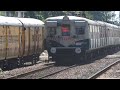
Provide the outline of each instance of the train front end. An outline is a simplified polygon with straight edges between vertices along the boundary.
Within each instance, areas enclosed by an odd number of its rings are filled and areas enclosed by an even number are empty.
[[[73,16],[60,16],[56,17],[48,18],[45,23],[46,31],[47,29],[46,38],[46,44],[49,55],[53,56],[51,57],[62,56],[74,56],[79,55],[79,56],[85,52],[88,48],[89,43],[87,32],[87,22],[85,20],[81,20],[80,18]]]

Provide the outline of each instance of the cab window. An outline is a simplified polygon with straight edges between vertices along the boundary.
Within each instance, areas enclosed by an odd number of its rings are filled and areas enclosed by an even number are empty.
[[[85,34],[85,27],[81,26],[83,27],[76,27],[76,33],[77,35],[81,35]]]
[[[48,27],[48,31],[49,29],[48,33],[51,37],[52,36],[56,35],[56,27]]]

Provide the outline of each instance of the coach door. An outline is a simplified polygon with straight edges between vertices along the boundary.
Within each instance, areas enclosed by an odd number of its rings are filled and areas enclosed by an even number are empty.
[[[107,36],[108,29],[107,31],[106,25],[104,29],[105,33],[105,47],[107,44],[107,40],[108,34]]]
[[[42,35],[42,27],[36,27],[34,31],[35,31],[34,34],[35,32],[34,37],[35,35],[34,39],[36,40],[34,40],[35,46],[35,53],[37,54],[41,51],[42,47],[42,37],[41,39]]]
[[[29,51],[28,49],[29,53],[28,51],[29,55],[31,55],[35,53],[35,45],[34,41],[35,39],[35,35],[34,30],[35,32],[34,27],[29,27],[29,44],[28,42]]]
[[[36,55],[38,49],[37,46],[38,44],[36,43],[39,43],[38,38],[38,27],[35,27],[34,30],[34,50]]]
[[[25,48],[25,28],[21,27],[23,28],[20,28],[19,32],[20,32],[19,36],[20,34],[20,51],[19,49],[20,53],[20,56],[24,56]]]
[[[64,17],[63,18],[61,29],[62,35],[64,37],[68,36],[69,38],[70,34],[70,22],[69,17],[66,16]]]
[[[6,59],[5,58],[6,50],[6,30],[5,26],[0,26],[0,60]]]
[[[41,27],[37,27],[35,31],[36,31],[36,53],[39,53],[41,50],[41,43],[42,45],[41,38],[41,34],[42,32]]]
[[[65,36],[70,36],[70,25],[68,24],[63,24],[61,28],[62,32],[62,36],[64,37]]]
[[[29,44],[30,40],[29,42],[29,34],[30,28],[29,27],[25,27],[25,28],[24,32],[25,30],[24,35],[24,41],[25,39],[24,44],[24,56],[30,55],[29,54],[29,46],[30,48]]]

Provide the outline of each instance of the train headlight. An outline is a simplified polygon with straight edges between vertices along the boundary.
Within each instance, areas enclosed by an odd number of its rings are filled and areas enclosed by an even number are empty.
[[[51,53],[56,53],[56,48],[51,48],[50,52],[51,50]]]
[[[77,53],[81,53],[81,49],[80,48],[76,48],[75,51]]]

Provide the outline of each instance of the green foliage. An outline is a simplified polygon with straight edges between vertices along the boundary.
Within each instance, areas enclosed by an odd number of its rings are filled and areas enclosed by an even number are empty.
[[[4,15],[3,11],[0,11],[0,16],[4,16]]]
[[[26,17],[36,18],[44,21],[46,18],[51,17],[65,15],[70,15],[84,17],[89,19],[102,21],[109,22],[111,22],[109,21],[113,18],[114,20],[115,14],[115,13],[111,11],[27,11],[26,13]]]
[[[44,21],[46,18],[50,17],[59,16],[66,15],[70,15],[84,17],[89,19],[103,21],[107,22],[111,22],[111,18],[113,22],[114,16],[115,18],[115,13],[111,11],[26,11],[25,13],[25,17],[28,18],[34,18],[39,19]],[[15,11],[9,11],[11,12],[14,17],[15,15]]]
[[[89,11],[89,14],[92,15],[92,19],[95,20],[103,21],[107,22],[111,20],[110,19],[115,17],[115,13],[111,11]]]

